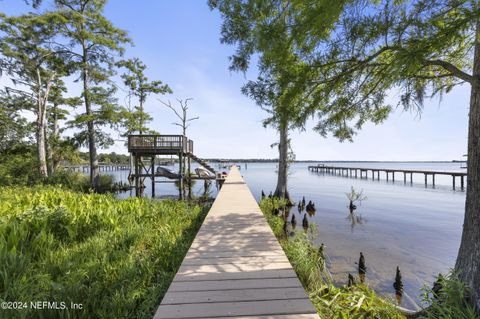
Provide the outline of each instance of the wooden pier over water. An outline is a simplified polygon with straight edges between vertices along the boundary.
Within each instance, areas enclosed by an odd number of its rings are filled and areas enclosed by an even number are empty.
[[[99,170],[104,172],[111,171],[119,171],[130,170],[130,166],[129,165],[115,164],[104,164],[100,163],[99,166]],[[70,171],[88,173],[90,170],[90,166],[88,165],[63,165],[63,168]]]
[[[439,171],[417,170],[392,169],[374,168],[368,168],[329,166],[320,164],[313,166],[308,166],[309,171],[327,173],[334,175],[346,176],[347,177],[364,178],[368,179],[369,173],[370,171],[372,180],[380,180],[380,172],[384,173],[386,181],[390,179],[395,182],[395,173],[403,174],[403,179],[404,183],[407,183],[407,175],[409,175],[409,181],[411,185],[413,182],[413,174],[423,174],[426,188],[428,185],[429,175],[431,178],[431,182],[432,186],[435,186],[435,175],[446,175],[452,177],[452,186],[454,191],[456,188],[456,182],[457,176],[460,180],[460,187],[463,191],[465,187],[465,179],[468,173],[464,172],[451,172]]]
[[[233,166],[205,220],[155,315],[154,319],[179,318],[276,318],[282,319],[293,318],[305,319],[310,318],[319,318],[313,306],[255,200],[236,167]]]

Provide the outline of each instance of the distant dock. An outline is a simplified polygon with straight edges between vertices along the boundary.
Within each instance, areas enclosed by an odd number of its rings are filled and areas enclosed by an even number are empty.
[[[100,171],[106,172],[109,171],[121,171],[130,170],[130,166],[129,165],[115,164],[99,164],[98,166]],[[64,165],[63,168],[67,170],[77,172],[81,172],[85,173],[90,171],[90,166],[88,165]]]
[[[435,175],[446,175],[452,177],[452,187],[455,191],[457,176],[460,180],[460,186],[461,190],[465,190],[465,181],[467,174],[466,172],[451,172],[439,171],[417,170],[391,169],[378,168],[352,167],[330,166],[322,164],[312,166],[308,166],[308,170],[314,172],[358,178],[364,178],[368,179],[370,174],[372,180],[380,180],[380,174],[384,173],[386,181],[390,180],[395,181],[395,173],[403,174],[403,179],[404,183],[407,183],[407,175],[409,175],[409,180],[410,184],[413,184],[413,174],[424,174],[425,187],[428,187],[429,176],[431,176],[431,185],[435,187]]]

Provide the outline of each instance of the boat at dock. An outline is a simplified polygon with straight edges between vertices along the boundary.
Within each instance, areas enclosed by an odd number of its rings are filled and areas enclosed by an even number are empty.
[[[167,168],[160,166],[156,168],[156,175],[166,177],[172,179],[177,179],[179,178],[179,174]]]
[[[215,178],[215,174],[214,174],[205,168],[201,166],[197,168],[196,167],[195,171],[198,176],[198,177],[205,178]]]

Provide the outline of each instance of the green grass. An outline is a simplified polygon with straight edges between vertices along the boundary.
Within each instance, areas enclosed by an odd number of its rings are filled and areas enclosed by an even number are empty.
[[[353,318],[357,319],[370,318],[406,318],[398,312],[392,304],[377,296],[374,291],[364,284],[360,284],[350,287],[336,287],[332,284],[330,275],[326,267],[324,258],[317,248],[313,247],[308,237],[312,235],[315,231],[305,234],[301,228],[293,237],[287,238],[283,229],[283,218],[280,216],[275,216],[271,213],[274,207],[282,207],[284,203],[278,200],[265,199],[261,202],[260,206],[267,220],[280,243],[302,284],[309,295],[321,319],[322,318]]]
[[[437,282],[441,284],[442,289],[436,293],[431,290],[433,289],[424,289],[424,301],[430,305],[419,318],[422,319],[475,319],[479,318],[478,313],[476,313],[474,304],[468,301],[471,296],[471,292],[458,278],[456,273],[452,272],[446,276],[439,275],[437,278]]]
[[[0,301],[52,301],[82,304],[83,310],[0,310],[0,318],[151,318],[174,276],[207,212],[206,208],[191,206],[178,201],[155,201],[133,198],[119,201],[110,195],[86,194],[53,187],[8,187],[0,189]]]

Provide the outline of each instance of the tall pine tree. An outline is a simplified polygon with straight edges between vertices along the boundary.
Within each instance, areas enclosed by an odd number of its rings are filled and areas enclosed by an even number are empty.
[[[53,83],[62,76],[68,75],[70,63],[64,59],[63,49],[52,46],[53,40],[56,36],[58,25],[53,22],[48,15],[27,14],[16,17],[8,17],[4,15],[1,18],[0,30],[2,31],[2,42],[0,49],[2,56],[2,66],[15,86],[14,88],[7,88],[7,92],[12,95],[21,96],[30,102],[24,105],[36,105],[30,109],[36,116],[36,142],[40,176],[48,177],[46,149],[47,139],[45,134],[47,125],[47,111],[50,93]]]
[[[126,135],[137,132],[140,134],[153,131],[145,125],[153,119],[144,109],[144,105],[148,96],[151,94],[159,94],[172,93],[172,91],[167,84],[163,84],[161,80],[149,81],[145,74],[146,66],[139,58],[134,58],[118,62],[117,66],[125,68],[126,72],[121,75],[125,86],[128,88],[128,97],[129,105],[125,108],[124,117],[124,125],[126,129]],[[136,105],[131,105],[132,98],[134,97]]]
[[[102,13],[107,0],[54,0],[58,11],[52,12],[62,24],[61,35],[68,40],[68,45],[64,46],[71,59],[75,61],[76,71],[80,76],[82,84],[82,95],[85,109],[85,113],[76,119],[75,124],[83,123],[86,128],[86,134],[82,136],[88,145],[90,162],[90,177],[92,188],[97,191],[99,187],[99,167],[97,153],[97,148],[101,132],[95,124],[96,120],[101,123],[118,121],[117,116],[112,107],[111,100],[112,96],[106,96],[115,92],[109,88],[101,88],[101,85],[107,83],[112,74],[115,61],[115,54],[122,54],[126,43],[130,42],[126,32],[115,27]],[[94,103],[95,99],[98,105],[103,105],[98,112],[94,110]],[[101,143],[107,143],[109,139],[102,139]],[[111,116],[110,120],[107,116]]]

